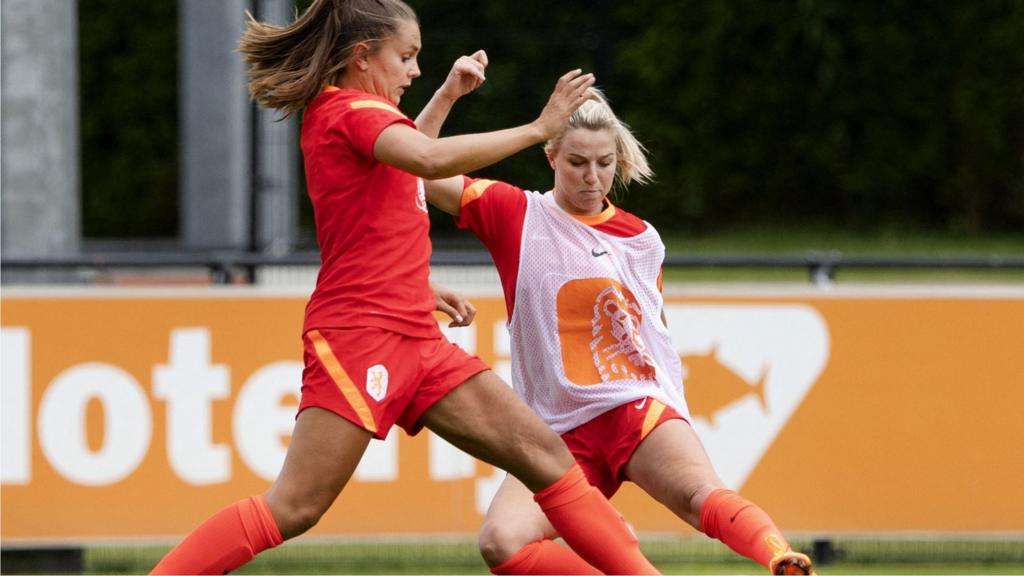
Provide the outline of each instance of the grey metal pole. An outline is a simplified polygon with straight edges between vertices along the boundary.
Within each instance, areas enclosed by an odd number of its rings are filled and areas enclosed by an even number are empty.
[[[298,183],[298,168],[297,117],[293,116],[286,120],[274,121],[279,115],[272,111],[260,108],[255,112],[253,190],[255,197],[254,232],[254,249],[276,257],[292,251],[296,243],[298,223],[297,195]],[[294,18],[295,0],[255,0],[254,15],[257,19],[279,25],[287,24]]]
[[[58,257],[78,254],[81,245],[78,92],[78,33],[76,0],[4,0],[0,12],[0,32],[2,60],[2,138],[2,167],[0,173],[2,241],[0,251],[4,257]],[[54,271],[43,271],[44,278],[29,272],[17,273],[37,280],[57,279]],[[5,275],[4,282],[19,280]]]
[[[245,10],[251,6],[248,0],[179,0],[179,104],[182,166],[181,191],[181,243],[186,248],[205,249],[248,250],[252,241],[252,162],[251,146],[253,117],[247,94],[242,63],[235,49],[245,21]]]

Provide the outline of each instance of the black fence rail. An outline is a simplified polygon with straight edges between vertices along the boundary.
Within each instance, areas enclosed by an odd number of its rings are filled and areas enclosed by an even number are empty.
[[[235,252],[107,252],[55,258],[2,258],[0,268],[4,273],[88,270],[197,268],[206,270],[212,282],[218,284],[234,284],[254,281],[256,268],[265,267],[307,267],[320,265],[319,254],[313,250],[276,256],[259,253]],[[671,254],[666,257],[665,266],[669,268],[778,269],[805,269],[812,284],[831,285],[840,269],[1024,270],[1024,256],[867,256],[845,255],[838,251],[812,252],[793,255],[701,255]],[[479,250],[439,250],[434,252],[431,262],[432,266],[491,266],[493,261],[487,252]]]

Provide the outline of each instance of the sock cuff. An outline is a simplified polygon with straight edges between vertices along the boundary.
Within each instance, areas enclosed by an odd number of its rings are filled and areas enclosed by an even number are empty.
[[[700,513],[701,528],[707,536],[714,538],[718,538],[720,533],[717,520],[719,508],[728,501],[741,498],[735,491],[724,488],[720,488],[713,491],[707,496],[702,505]]]
[[[255,553],[278,545],[283,542],[283,538],[269,508],[269,506],[262,495],[256,495],[238,503],[239,512],[245,532]]]
[[[588,482],[582,468],[575,462],[564,475],[553,483],[535,494],[533,499],[545,510],[559,507],[583,498],[592,487]]]
[[[535,558],[541,547],[542,541],[534,541],[522,547],[506,560],[497,566],[490,568],[490,572],[495,575],[516,574],[532,574],[531,570],[535,563]]]

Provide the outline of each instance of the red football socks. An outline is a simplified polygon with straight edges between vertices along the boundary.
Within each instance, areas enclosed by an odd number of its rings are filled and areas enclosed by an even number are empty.
[[[534,497],[558,533],[582,559],[605,574],[660,574],[641,553],[637,538],[626,525],[624,520],[599,491],[588,483],[581,468],[575,464],[564,476],[539,492]]]
[[[223,574],[245,564],[261,551],[279,545],[283,540],[265,500],[260,496],[254,496],[232,504],[213,515],[190,533],[160,561],[150,574]]]
[[[767,513],[750,501],[727,489],[717,489],[708,496],[701,509],[701,526],[706,535],[720,540],[736,552],[753,560],[767,567],[774,556],[791,548]]]
[[[498,566],[491,568],[491,573],[498,575],[528,574],[535,575],[551,575],[562,574],[567,575],[584,574],[593,575],[602,573],[585,561],[571,549],[549,540],[540,540],[529,544],[520,549],[507,560]]]

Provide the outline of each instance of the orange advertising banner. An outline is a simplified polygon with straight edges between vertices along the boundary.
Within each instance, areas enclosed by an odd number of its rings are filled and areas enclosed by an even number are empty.
[[[723,481],[766,509],[784,530],[821,534],[897,532],[1024,533],[1024,501],[1015,494],[1024,474],[1024,291],[979,294],[791,291],[762,294],[752,291],[668,295],[665,315],[684,366],[686,397],[697,429]],[[5,290],[2,300],[2,535],[4,542],[61,541],[178,537],[225,504],[266,489],[282,463],[296,409],[302,369],[301,324],[305,299],[300,295],[230,288],[185,290]],[[503,473],[466,455],[427,431],[411,438],[395,429],[385,442],[373,442],[349,485],[312,535],[474,534]],[[473,328],[444,329],[452,340],[479,355],[507,379],[509,354],[504,305],[500,297],[472,298],[479,311]],[[640,532],[691,533],[691,529],[628,482],[613,501]]]

